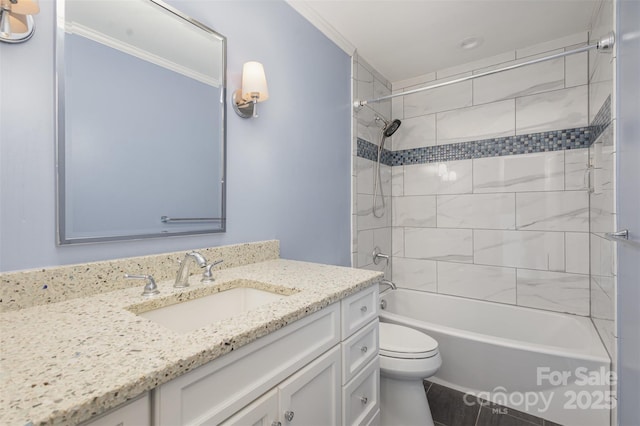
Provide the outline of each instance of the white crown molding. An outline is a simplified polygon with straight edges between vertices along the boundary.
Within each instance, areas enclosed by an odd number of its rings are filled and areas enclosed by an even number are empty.
[[[332,41],[350,56],[354,54],[356,47],[328,22],[322,17],[304,0],[285,0],[291,7],[306,19]]]
[[[66,22],[65,27],[65,32],[78,35],[128,54],[183,75],[211,86],[216,87],[220,87],[220,81],[212,77],[194,70],[188,67],[179,64],[135,46],[129,44],[116,39],[89,27],[76,23]]]

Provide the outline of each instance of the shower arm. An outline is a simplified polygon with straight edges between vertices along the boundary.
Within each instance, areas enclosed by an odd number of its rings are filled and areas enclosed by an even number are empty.
[[[448,81],[427,86],[407,91],[368,100],[356,100],[353,105],[355,109],[359,109],[365,105],[379,102],[401,96],[403,96],[462,82],[510,70],[551,60],[595,49],[602,51],[610,51],[613,47],[615,43],[615,34],[610,32],[593,44],[547,56],[516,64],[497,69],[484,72]]]

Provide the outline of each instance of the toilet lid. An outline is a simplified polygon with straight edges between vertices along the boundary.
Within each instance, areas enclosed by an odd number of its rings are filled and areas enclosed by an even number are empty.
[[[395,324],[385,323],[379,323],[380,355],[398,358],[412,359],[423,358],[428,358],[434,356],[438,353],[438,345],[437,341],[426,334],[417,330],[408,327]]]

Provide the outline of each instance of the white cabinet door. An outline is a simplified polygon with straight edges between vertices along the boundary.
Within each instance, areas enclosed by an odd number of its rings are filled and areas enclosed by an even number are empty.
[[[251,426],[272,426],[273,423],[277,424],[278,412],[278,389],[273,389],[222,423],[221,426],[230,426],[234,425]]]
[[[285,381],[279,386],[280,412],[280,418],[283,425],[319,426],[341,425],[341,359],[340,346],[338,345],[298,372]]]
[[[131,402],[125,404],[110,411],[96,419],[91,420],[85,423],[84,426],[149,426],[151,421],[150,414],[150,401],[149,394],[145,393],[143,396]]]

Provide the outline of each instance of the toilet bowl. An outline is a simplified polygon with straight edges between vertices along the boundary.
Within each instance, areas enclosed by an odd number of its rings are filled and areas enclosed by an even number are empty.
[[[423,385],[423,379],[434,375],[442,364],[437,341],[424,333],[411,328],[399,325],[386,323],[380,323],[379,327],[380,357],[380,370],[381,380],[380,384],[381,420],[381,426],[434,426],[433,421]]]

